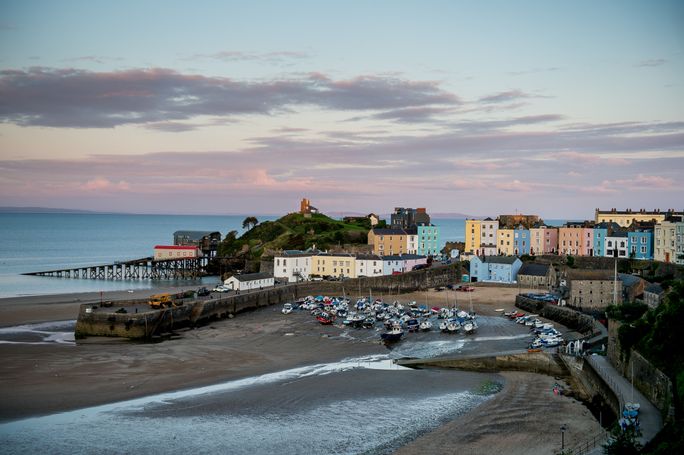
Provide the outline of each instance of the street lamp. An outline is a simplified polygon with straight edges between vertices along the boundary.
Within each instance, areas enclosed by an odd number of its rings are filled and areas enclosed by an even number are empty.
[[[566,424],[562,424],[560,427],[561,435],[561,450],[564,450],[564,434],[567,429],[567,425]]]

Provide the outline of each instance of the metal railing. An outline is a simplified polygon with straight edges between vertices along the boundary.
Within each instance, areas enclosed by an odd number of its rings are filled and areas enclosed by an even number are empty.
[[[601,447],[603,443],[609,439],[610,435],[609,431],[601,430],[601,431],[570,448],[554,452],[557,455],[586,455],[592,453],[596,449]]]

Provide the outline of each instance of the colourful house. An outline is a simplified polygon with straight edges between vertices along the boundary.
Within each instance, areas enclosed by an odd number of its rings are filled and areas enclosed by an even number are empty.
[[[482,258],[475,256],[470,260],[470,277],[471,281],[510,283],[516,282],[518,272],[522,265],[522,261],[518,258],[513,256],[490,256]]]
[[[514,255],[530,255],[530,231],[521,225],[520,225],[514,229]]]
[[[440,254],[440,230],[438,226],[433,225],[418,225],[417,228],[418,243],[417,254],[421,256],[436,256]]]
[[[499,255],[511,256],[515,254],[514,237],[514,229],[508,228],[499,228],[497,231],[497,247]]]
[[[530,228],[530,254],[535,255],[550,254],[554,254],[557,252],[558,244],[558,229],[554,227],[550,227],[542,224],[534,227]]]
[[[628,248],[630,258],[648,260],[653,260],[653,230],[636,228],[634,231],[628,231]]]
[[[564,226],[560,227],[558,241],[559,241],[558,250],[560,254],[580,256],[594,256],[594,235],[593,226],[588,222],[578,222],[580,223],[569,222]]]
[[[370,230],[368,234],[368,244],[373,246],[373,254],[380,255],[390,255],[407,253],[409,235],[407,233],[404,229],[396,229],[376,228]]]

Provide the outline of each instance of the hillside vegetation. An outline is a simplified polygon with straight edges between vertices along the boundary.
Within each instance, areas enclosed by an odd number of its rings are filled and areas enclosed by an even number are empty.
[[[242,256],[248,259],[257,259],[271,251],[295,249],[303,250],[314,246],[318,249],[325,250],[335,246],[361,244],[367,244],[367,234],[370,228],[370,221],[366,219],[359,220],[354,223],[347,223],[334,219],[322,214],[314,214],[310,217],[305,217],[298,213],[292,213],[274,221],[268,221],[258,224],[238,238],[236,231],[230,232],[219,246],[219,256],[227,257],[234,256]]]

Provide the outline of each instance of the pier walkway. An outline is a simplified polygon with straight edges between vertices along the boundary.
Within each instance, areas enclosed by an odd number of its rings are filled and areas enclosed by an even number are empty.
[[[72,278],[113,280],[134,279],[152,280],[161,279],[194,279],[204,275],[209,258],[205,257],[193,259],[185,258],[180,259],[154,260],[151,256],[127,261],[120,261],[109,264],[61,269],[24,273],[23,275]]]
[[[654,438],[659,431],[663,428],[663,421],[659,410],[645,397],[636,389],[632,387],[629,381],[620,374],[613,366],[605,356],[594,355],[585,357],[585,358],[615,394],[620,404],[620,408],[623,409],[626,402],[635,402],[640,404],[639,419],[641,434],[639,441],[643,446]]]

